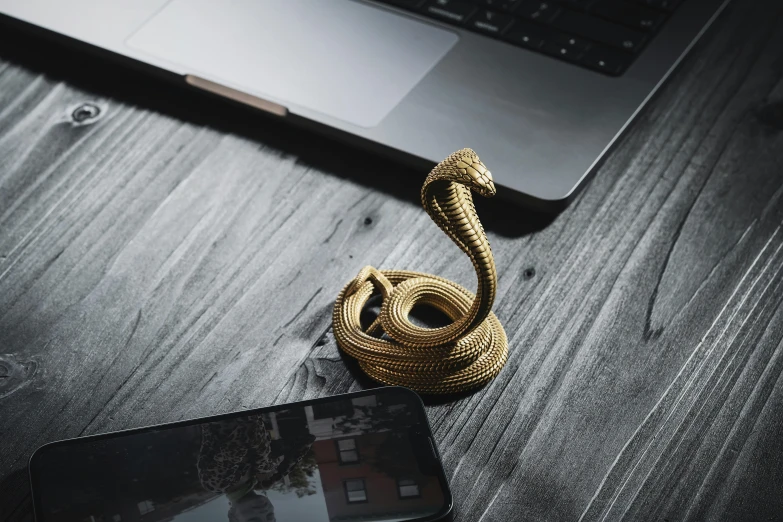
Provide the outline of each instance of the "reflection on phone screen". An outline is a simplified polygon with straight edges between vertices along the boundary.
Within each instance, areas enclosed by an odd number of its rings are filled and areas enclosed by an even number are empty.
[[[419,410],[411,403],[409,394],[388,392],[327,401],[275,411],[240,415],[216,420],[58,444],[45,448],[32,462],[38,518],[44,522],[214,521],[259,522],[401,521],[434,515],[444,507],[444,495],[438,474],[420,456],[430,449],[421,447]]]

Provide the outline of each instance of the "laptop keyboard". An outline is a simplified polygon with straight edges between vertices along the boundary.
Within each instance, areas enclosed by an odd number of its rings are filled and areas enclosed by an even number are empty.
[[[643,47],[656,33],[682,0],[568,0],[546,1],[524,0],[376,0],[384,3],[415,12],[424,16],[496,38],[514,45],[539,52],[613,76],[621,75],[630,65]]]

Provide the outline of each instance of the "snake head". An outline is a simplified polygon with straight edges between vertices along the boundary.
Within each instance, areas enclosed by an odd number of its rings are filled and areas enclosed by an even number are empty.
[[[444,163],[449,163],[453,170],[454,181],[461,182],[474,191],[484,197],[492,197],[497,193],[491,173],[481,161],[476,153],[472,149],[466,148],[452,154]]]

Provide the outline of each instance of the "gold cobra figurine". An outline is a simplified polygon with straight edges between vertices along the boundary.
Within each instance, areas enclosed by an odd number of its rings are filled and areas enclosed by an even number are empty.
[[[379,270],[370,266],[363,268],[355,278],[345,286],[336,299],[333,314],[333,331],[340,348],[359,361],[360,366],[372,379],[386,384],[406,386],[421,393],[431,394],[460,392],[481,386],[494,378],[505,364],[508,354],[506,334],[497,317],[491,311],[496,292],[497,276],[493,256],[485,233],[475,210],[471,190],[485,197],[493,197],[496,191],[491,174],[472,149],[463,149],[452,154],[431,171],[425,181],[421,193],[422,206],[434,222],[469,256],[478,277],[477,295],[450,280],[424,273],[398,270]],[[453,321],[450,325],[437,328],[422,328],[411,323],[407,316],[415,305],[430,305],[442,311]],[[360,323],[360,312],[377,288],[383,299],[379,316],[364,332]],[[381,338],[384,332],[390,340]]]

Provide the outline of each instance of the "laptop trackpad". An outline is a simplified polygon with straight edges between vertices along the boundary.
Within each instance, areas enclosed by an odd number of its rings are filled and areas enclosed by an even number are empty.
[[[454,33],[365,4],[348,0],[335,1],[307,0],[173,0],[126,41],[130,46],[177,65],[185,71],[281,104],[296,112],[297,107],[306,108],[363,127],[376,126],[451,48],[459,39]]]

